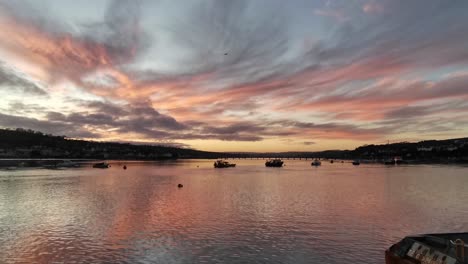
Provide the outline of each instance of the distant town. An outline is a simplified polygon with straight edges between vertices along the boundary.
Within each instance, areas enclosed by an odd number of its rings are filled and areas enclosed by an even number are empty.
[[[273,158],[296,159],[357,159],[370,162],[381,162],[388,159],[397,157],[410,163],[468,163],[468,138],[420,141],[415,143],[405,142],[376,145],[365,145],[352,150],[334,150],[315,152],[254,153],[211,152],[157,145],[138,145],[121,143],[99,142],[70,139],[64,136],[49,135],[38,131],[17,128],[15,129],[0,129],[0,159],[78,159],[101,160],[107,159],[112,160],[153,160],[176,159],[206,159],[229,158]]]

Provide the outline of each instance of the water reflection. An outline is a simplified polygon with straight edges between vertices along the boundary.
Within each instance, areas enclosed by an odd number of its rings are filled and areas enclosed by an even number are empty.
[[[311,168],[309,163],[304,161],[288,161],[285,168],[265,168],[262,161],[252,160],[235,161],[239,165],[232,169],[212,169],[212,161],[191,161],[156,163],[130,163],[125,171],[119,163],[106,170],[86,168],[59,171],[35,170],[0,173],[0,263],[45,263],[56,262],[77,263],[90,262],[97,263],[346,263],[383,263],[383,249],[400,238],[410,233],[464,231],[467,227],[464,221],[468,215],[465,209],[468,184],[468,168],[445,166],[422,166],[388,167],[376,165],[352,166],[348,164],[325,164],[318,168]],[[177,183],[183,183],[185,188],[177,189]]]

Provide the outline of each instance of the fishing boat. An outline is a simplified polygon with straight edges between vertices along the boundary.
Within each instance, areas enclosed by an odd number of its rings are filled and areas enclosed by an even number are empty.
[[[105,162],[102,162],[98,163],[93,164],[93,166],[91,167],[96,168],[108,168],[111,166],[107,163]]]
[[[321,161],[320,161],[316,159],[311,163],[311,166],[320,166],[321,165]]]
[[[267,167],[282,167],[284,162],[280,159],[272,159],[267,161],[266,160],[265,165]]]
[[[234,167],[237,165],[233,163],[229,163],[228,161],[222,160],[216,160],[218,161],[214,162],[214,167],[217,168],[223,168]]]
[[[429,234],[414,236],[410,236],[406,237],[399,242],[393,245],[387,250],[385,252],[385,263],[388,264],[468,264],[468,258],[465,254],[466,248],[464,241],[468,241],[468,233],[446,233],[442,234]]]
[[[355,160],[351,163],[356,166],[359,165],[360,165],[360,161],[359,160]]]

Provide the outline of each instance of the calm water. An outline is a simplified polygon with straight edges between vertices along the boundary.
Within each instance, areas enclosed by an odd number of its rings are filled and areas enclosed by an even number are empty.
[[[116,162],[109,170],[86,168],[63,170],[46,170],[0,171],[0,263],[340,263],[383,263],[384,250],[405,235],[432,232],[459,232],[468,230],[468,167],[446,166],[411,166],[389,167],[378,165],[324,164],[317,168],[310,167],[310,161],[286,161],[285,168],[265,168],[261,160],[236,160],[237,167],[230,169],[213,169],[211,161],[193,160],[161,163],[126,163],[129,168],[124,171]],[[181,190],[175,186],[179,183],[185,184]]]

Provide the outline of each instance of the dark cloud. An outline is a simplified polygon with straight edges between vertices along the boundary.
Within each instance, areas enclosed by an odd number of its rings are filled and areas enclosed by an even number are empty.
[[[118,105],[110,103],[96,102],[87,103],[86,106],[94,110],[99,113],[105,113],[107,121],[111,122],[113,119],[114,125],[124,125],[132,127],[156,127],[169,130],[182,130],[186,128],[185,124],[180,123],[175,119],[167,115],[162,114],[155,110],[146,100],[142,102],[133,102],[133,104]]]
[[[458,98],[468,96],[468,90],[465,85],[468,81],[468,75],[463,74],[455,76],[449,76],[436,81],[406,80],[393,79],[362,88],[356,89],[352,92],[336,93],[330,96],[325,95],[308,102],[309,107],[317,107],[332,106],[343,107],[344,104],[350,110],[362,109],[366,110],[385,110],[387,106],[399,105],[406,106],[412,103],[417,103],[434,100],[454,100]],[[416,107],[412,108],[416,111],[422,111]],[[369,105],[372,109],[366,109]],[[448,108],[453,104],[449,104]]]
[[[428,118],[435,117],[446,114],[450,116],[450,113],[456,112],[459,114],[468,114],[468,104],[455,101],[448,104],[442,102],[416,106],[409,106],[397,108],[393,110],[389,111],[385,113],[385,119],[390,121],[394,120],[400,122],[408,120],[413,120],[410,122],[417,122],[417,120],[422,120],[426,121]]]
[[[106,114],[98,113],[72,113],[66,116],[62,115],[66,118],[60,119],[55,119],[58,121],[66,122],[74,124],[90,125],[95,126],[100,126],[104,127],[110,125],[114,125],[115,121],[114,117]],[[56,117],[60,116],[53,112],[51,116],[49,113],[48,118]]]
[[[316,144],[316,142],[310,141],[306,141],[302,143],[305,145],[312,145]]]
[[[0,89],[9,92],[14,93],[18,92],[29,95],[36,96],[42,96],[47,95],[47,92],[41,87],[32,81],[23,76],[19,73],[14,71],[13,69],[8,67],[4,62],[0,62]]]
[[[88,130],[84,128],[78,124],[70,124],[61,122],[57,122],[48,120],[40,120],[38,119],[12,115],[8,115],[0,113],[0,126],[10,128],[25,128],[52,134],[57,135],[65,135],[69,137],[84,138],[100,138],[101,136]]]
[[[122,107],[112,103],[108,102],[94,101],[90,101],[92,102],[80,102],[81,105],[85,107],[89,108],[95,111],[108,114],[114,116],[118,116],[123,115],[127,112]]]
[[[172,135],[167,131],[176,131],[186,129],[185,125],[178,122],[172,117],[159,113],[146,102],[140,102],[139,104],[131,105],[128,104],[120,106],[115,104],[102,102],[92,102],[83,104],[87,106],[94,112],[77,112],[69,114],[65,114],[54,112],[48,112],[46,118],[50,121],[97,128],[114,128],[123,133],[130,133],[130,132],[143,134],[147,136],[160,139]]]
[[[230,122],[223,125],[214,125],[208,122],[198,121],[179,123],[172,117],[159,113],[146,102],[141,102],[136,105],[118,105],[107,102],[85,102],[81,103],[89,107],[89,111],[66,114],[55,112],[47,112],[46,121],[34,120],[44,127],[48,123],[62,128],[64,132],[66,127],[73,128],[80,127],[92,131],[106,129],[121,134],[135,133],[141,135],[148,140],[179,140],[212,139],[227,141],[259,141],[273,137],[301,137],[309,135],[325,138],[329,137],[333,138],[343,134],[350,135],[356,134],[360,137],[373,137],[386,134],[390,131],[387,127],[375,128],[362,128],[353,125],[336,123],[310,123],[284,120],[278,121],[246,121]],[[35,129],[40,126],[33,124]],[[22,124],[22,127],[29,127]]]
[[[24,104],[23,102],[19,101],[12,101],[11,103],[10,101],[7,111],[12,114],[17,115],[25,115],[30,114],[39,113],[47,111],[47,108],[39,105],[37,104]]]
[[[82,125],[101,126],[108,126],[116,129],[120,133],[137,133],[149,138],[158,139],[169,139],[173,140],[182,139],[215,139],[235,141],[259,141],[263,138],[254,134],[266,129],[265,128],[257,127],[253,123],[243,122],[222,127],[213,126],[200,121],[196,121],[184,123],[180,123],[170,116],[161,114],[146,102],[141,102],[133,104],[118,105],[107,102],[89,102],[83,104],[100,114],[82,113],[78,113],[67,115],[52,112],[48,114],[48,120],[58,120],[62,122],[69,122]]]
[[[178,138],[179,130],[185,130],[187,126],[178,122],[171,117],[161,114],[148,105],[144,102],[137,105],[130,105],[118,106],[114,104],[101,102],[92,102],[87,105],[98,111],[92,112],[78,112],[67,114],[49,111],[43,120],[10,115],[1,114],[0,126],[7,127],[22,127],[42,131],[47,133],[62,134],[71,137],[100,137],[96,132],[103,129],[109,129],[114,130],[120,133],[136,133],[141,134],[148,138],[157,140]],[[21,105],[27,109],[27,105]]]
[[[405,107],[393,110],[390,111],[385,114],[386,118],[391,119],[401,119],[417,117],[421,117],[427,114],[430,109],[429,107],[425,106],[407,106],[409,107]]]

